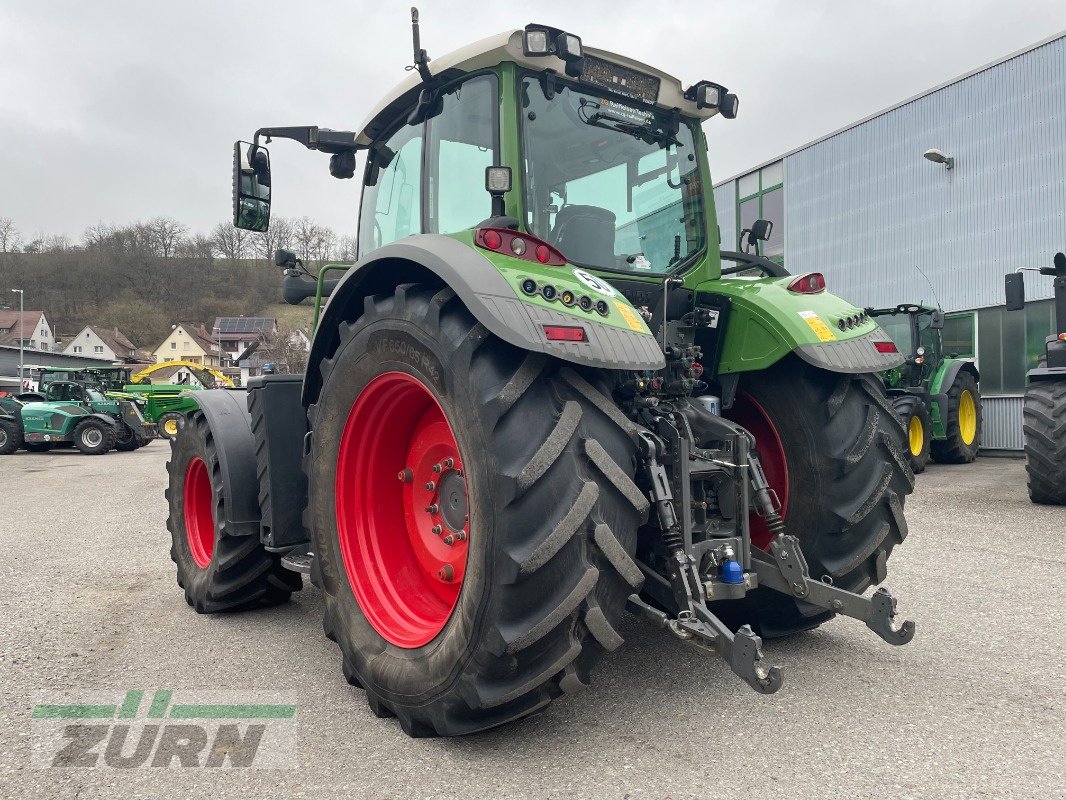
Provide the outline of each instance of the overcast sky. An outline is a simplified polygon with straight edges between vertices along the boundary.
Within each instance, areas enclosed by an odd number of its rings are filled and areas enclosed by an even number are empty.
[[[229,216],[231,143],[263,125],[315,125],[355,129],[385,92],[402,79],[411,55],[408,3],[358,0],[259,2],[116,0],[0,0],[0,217],[12,217],[26,240],[38,233],[65,233],[78,240],[87,225],[170,215],[203,232]],[[883,0],[713,0],[633,3],[592,0],[520,3],[421,1],[422,42],[432,58],[488,35],[537,21],[575,32],[589,45],[620,52],[655,65],[688,84],[706,78],[726,85],[742,98],[738,119],[709,121],[711,171],[717,181],[1066,28],[1066,2],[1056,0],[887,2]],[[344,234],[354,234],[359,183],[330,178],[325,157],[281,140],[272,148],[276,215],[312,217]]]

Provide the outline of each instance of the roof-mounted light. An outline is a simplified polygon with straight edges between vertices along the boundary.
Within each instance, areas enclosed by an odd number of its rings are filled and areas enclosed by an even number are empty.
[[[572,77],[580,77],[582,70],[583,49],[580,37],[554,27],[532,24],[523,29],[523,54],[528,57],[556,56],[566,62],[566,73]]]
[[[739,100],[736,94],[730,92],[722,85],[709,81],[701,81],[687,89],[684,94],[685,98],[695,102],[698,109],[717,109],[726,119],[734,119],[737,115],[739,107]]]

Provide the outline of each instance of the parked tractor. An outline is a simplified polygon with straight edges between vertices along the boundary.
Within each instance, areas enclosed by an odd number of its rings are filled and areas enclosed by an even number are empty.
[[[736,117],[738,98],[707,79],[690,85],[628,57],[586,47],[571,33],[537,24],[491,37],[431,62],[419,45],[415,13],[415,68],[355,132],[314,127],[264,128],[234,148],[234,223],[259,232],[269,226],[272,180],[266,142],[285,138],[330,155],[331,174],[350,179],[363,157],[358,261],[310,273],[292,253],[278,251],[288,301],[316,297],[316,328],[306,376],[260,376],[245,390],[201,391],[168,462],[171,553],[186,600],[199,614],[253,608],[287,601],[306,572],[325,597],[324,633],[340,648],[344,674],[380,717],[394,717],[411,736],[467,734],[516,720],[587,684],[600,656],[621,646],[625,609],[716,654],[755,691],[772,694],[782,686],[782,670],[763,661],[761,639],[812,629],[838,614],[858,619],[891,645],[910,642],[915,624],[896,619],[896,600],[884,587],[888,557],[908,533],[902,505],[914,486],[902,427],[877,375],[903,363],[894,343],[861,309],[828,293],[821,274],[792,275],[759,255],[730,253],[737,266],[722,269],[703,121]]]
[[[200,390],[200,385],[160,384],[151,384],[149,375],[158,365],[147,368],[138,368],[137,374],[132,374],[135,368],[127,366],[77,368],[56,368],[40,369],[38,393],[46,391],[47,386],[54,381],[75,380],[99,390],[109,399],[130,401],[137,404],[147,422],[155,424],[160,437],[173,439],[184,422],[186,414],[197,406],[195,402],[186,396],[187,392]],[[163,362],[160,366],[166,366],[169,362]],[[203,375],[208,376],[208,372],[204,370]],[[187,362],[194,367],[200,366]]]
[[[1023,426],[1029,494],[1032,502],[1040,504],[1066,505],[1066,254],[1060,252],[1055,255],[1052,266],[1031,270],[1053,278],[1055,329],[1045,340],[1045,354],[1038,367],[1028,371],[1023,413]],[[1005,276],[1006,306],[1009,311],[1021,310],[1025,304],[1025,295],[1023,269]]]
[[[111,415],[88,411],[84,406],[75,403],[26,401],[11,397],[2,397],[0,401],[0,455],[9,455],[21,449],[31,452],[46,452],[58,445],[72,444],[86,455],[101,455],[115,447],[122,426]]]
[[[910,465],[915,474],[923,472],[931,458],[940,463],[970,463],[977,457],[980,445],[983,417],[979,385],[979,372],[973,360],[944,353],[942,333],[946,317],[941,309],[917,304],[904,303],[892,308],[867,308],[866,313],[877,320],[905,356],[904,365],[882,372],[887,393],[907,432]]]
[[[30,405],[78,405],[91,414],[103,414],[115,422],[114,435],[90,448],[95,451],[107,444],[100,452],[106,452],[113,448],[119,451],[132,451],[147,444],[157,436],[157,426],[145,418],[143,411],[144,401],[134,397],[105,395],[97,381],[56,379],[56,372],[42,371],[38,391],[18,395],[18,399]],[[24,440],[39,450],[48,450],[57,444],[72,440],[64,438],[56,440],[47,426],[39,430],[34,426],[25,426]],[[64,371],[60,375],[70,374]]]

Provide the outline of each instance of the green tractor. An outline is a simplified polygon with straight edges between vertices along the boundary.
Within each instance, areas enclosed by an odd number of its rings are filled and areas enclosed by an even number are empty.
[[[195,401],[189,399],[186,392],[198,390],[198,386],[155,384],[148,382],[133,382],[131,375],[133,367],[108,367],[70,368],[50,368],[41,370],[38,379],[40,392],[44,392],[49,384],[55,381],[74,380],[96,388],[112,400],[133,402],[138,406],[147,422],[155,424],[159,437],[173,439],[183,424],[187,413],[196,407]]]
[[[135,450],[146,445],[157,437],[157,426],[146,419],[143,410],[145,403],[140,397],[106,394],[95,380],[79,380],[57,379],[56,375],[70,375],[67,371],[42,371],[37,391],[18,395],[19,400],[31,404],[80,406],[92,414],[100,414],[110,417],[116,425],[113,440],[102,452],[106,452],[112,448],[122,452]],[[40,444],[39,450],[49,449],[56,444],[72,440],[48,438],[49,430],[38,431],[31,426],[26,426],[24,433],[25,442]],[[44,439],[36,438],[38,433],[46,435]]]
[[[115,447],[122,425],[110,414],[89,411],[85,406],[76,403],[27,401],[12,397],[2,397],[0,401],[0,455],[9,455],[21,449],[31,452],[47,452],[59,445],[72,444],[86,455],[101,455]]]
[[[1030,498],[1035,504],[1066,505],[1066,254],[1060,252],[1055,255],[1052,266],[1030,270],[1053,278],[1055,329],[1045,340],[1045,354],[1036,368],[1029,370],[1023,412],[1024,445]],[[1005,276],[1006,306],[1009,311],[1021,310],[1025,304],[1023,269]]]
[[[246,609],[287,601],[306,572],[325,597],[324,633],[340,647],[344,674],[380,717],[394,717],[411,736],[468,734],[521,718],[588,684],[594,663],[621,644],[625,609],[716,654],[755,691],[771,694],[782,686],[782,670],[762,662],[761,639],[812,629],[839,614],[860,620],[891,645],[910,642],[915,624],[896,619],[896,601],[884,587],[888,557],[908,533],[902,505],[914,486],[903,429],[877,375],[903,363],[893,343],[861,309],[828,293],[821,274],[790,275],[773,261],[747,253],[720,253],[703,121],[737,114],[737,96],[706,79],[690,85],[628,57],[586,47],[576,35],[540,24],[505,32],[430,62],[418,43],[415,15],[415,68],[354,133],[313,127],[265,128],[234,148],[234,223],[261,232],[269,223],[272,181],[265,139],[290,139],[329,155],[332,175],[349,179],[364,155],[357,263],[327,266],[314,278],[291,252],[276,253],[288,302],[315,296],[317,322],[306,376],[263,375],[243,390],[205,390],[172,446],[167,493],[171,554],[186,601],[200,614]]]
[[[978,370],[973,360],[944,354],[942,335],[945,319],[942,309],[907,303],[891,308],[878,309],[867,308],[866,313],[877,320],[905,356],[904,364],[881,373],[888,394],[907,431],[910,463],[915,474],[923,472],[931,458],[940,463],[971,463],[977,456],[980,445],[983,419]]]

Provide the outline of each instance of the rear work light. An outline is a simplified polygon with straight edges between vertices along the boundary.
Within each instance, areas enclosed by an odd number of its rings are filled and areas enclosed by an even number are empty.
[[[890,341],[878,341],[873,343],[877,351],[881,353],[897,353],[898,351],[894,342]]]
[[[497,228],[478,228],[475,234],[475,243],[482,248],[524,260],[551,266],[563,266],[567,263],[565,257],[555,248],[537,237],[509,229]]]
[[[826,289],[826,282],[824,276],[820,273],[815,272],[802,275],[795,278],[788,284],[787,289],[791,292],[796,293],[809,294],[820,293]]]
[[[581,326],[545,325],[543,328],[546,338],[550,341],[585,342],[587,338],[585,329]]]

